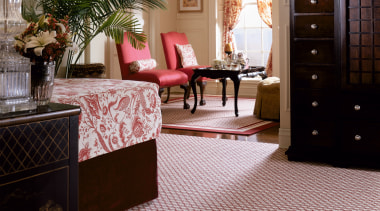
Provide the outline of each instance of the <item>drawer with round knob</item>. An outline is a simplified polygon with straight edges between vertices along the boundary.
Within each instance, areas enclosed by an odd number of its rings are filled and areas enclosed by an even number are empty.
[[[335,133],[335,124],[331,121],[315,121],[309,118],[304,118],[300,119],[297,119],[296,123],[292,125],[292,142],[298,146],[310,146],[331,147],[334,145]]]
[[[294,74],[295,78],[294,84],[296,89],[300,88],[321,89],[329,89],[338,87],[337,77],[335,71],[335,66],[322,67],[320,66],[297,66],[293,70],[297,73]]]
[[[318,40],[306,41],[302,40],[304,41],[295,41],[294,44],[294,48],[293,52],[295,57],[295,63],[320,64],[334,64],[335,60],[334,47],[334,42],[331,40],[322,40],[324,41]]]
[[[344,121],[341,130],[339,134],[341,135],[339,146],[340,145],[341,150],[347,153],[359,153],[361,152],[366,154],[369,153],[380,153],[380,143],[379,139],[380,135],[380,122],[372,121]]]
[[[295,12],[298,13],[330,13],[334,12],[334,0],[295,0]]]
[[[334,36],[334,16],[332,15],[302,15],[300,16],[295,16],[294,33],[295,37],[299,38],[318,37],[326,37],[333,38]]]
[[[378,96],[368,96],[364,95],[358,96],[360,95],[354,96],[347,96],[343,95],[341,98],[340,103],[340,110],[339,108],[341,118],[346,119],[375,119],[380,120],[380,97]]]
[[[328,119],[335,115],[336,115],[337,104],[337,100],[332,93],[329,90],[317,92],[303,91],[299,91],[292,93],[292,114],[303,117],[304,116],[313,116],[313,118],[319,119],[323,118]]]

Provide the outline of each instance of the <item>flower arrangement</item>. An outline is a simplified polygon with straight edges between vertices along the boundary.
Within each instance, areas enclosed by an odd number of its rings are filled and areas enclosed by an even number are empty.
[[[38,22],[30,22],[28,26],[25,31],[15,37],[15,48],[21,55],[29,58],[35,62],[46,62],[55,61],[61,59],[67,47],[68,48],[73,48],[72,35],[69,28],[68,23],[68,15],[63,19],[58,20],[53,18],[51,14],[47,14],[40,17]]]

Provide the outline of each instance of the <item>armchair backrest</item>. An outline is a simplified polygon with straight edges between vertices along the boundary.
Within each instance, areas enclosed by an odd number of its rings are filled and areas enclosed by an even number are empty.
[[[124,80],[128,79],[129,74],[130,76],[129,66],[133,61],[146,59],[150,59],[151,57],[149,46],[147,42],[145,44],[145,48],[140,50],[138,50],[132,47],[132,46],[128,40],[128,36],[125,34],[129,32],[125,32],[124,35],[124,40],[123,44],[116,44],[117,50],[122,78]]]
[[[166,33],[161,33],[161,38],[164,51],[167,68],[170,69],[174,70],[180,68],[181,68],[180,59],[175,46],[177,44],[183,45],[185,44],[189,44],[187,37],[185,33],[173,32],[170,32]]]

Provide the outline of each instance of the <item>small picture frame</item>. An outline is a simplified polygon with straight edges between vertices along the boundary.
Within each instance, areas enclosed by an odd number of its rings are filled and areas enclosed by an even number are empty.
[[[183,12],[202,12],[203,8],[203,0],[178,0],[178,11],[182,13]]]

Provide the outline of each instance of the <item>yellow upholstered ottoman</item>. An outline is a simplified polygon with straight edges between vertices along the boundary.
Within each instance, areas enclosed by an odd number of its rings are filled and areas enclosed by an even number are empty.
[[[254,110],[254,115],[258,118],[262,119],[275,120],[279,120],[280,118],[280,79],[277,77],[268,77],[259,83],[257,89],[257,93],[255,105]]]

